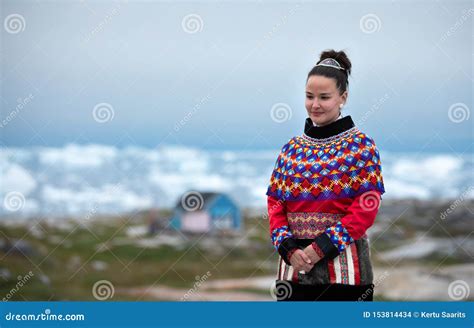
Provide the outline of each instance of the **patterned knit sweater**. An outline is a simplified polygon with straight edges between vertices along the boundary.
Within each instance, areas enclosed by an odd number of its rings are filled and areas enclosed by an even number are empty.
[[[373,140],[355,126],[351,117],[347,116],[325,126],[314,126],[310,118],[306,118],[304,135],[291,138],[282,148],[275,165],[267,192],[268,210],[272,242],[280,255],[277,280],[285,280],[304,285],[333,284],[361,285],[372,284],[373,278],[369,247],[366,231],[374,222],[384,190],[379,153]],[[296,272],[290,264],[290,258],[297,248],[303,249],[310,244],[320,259],[309,273]]]

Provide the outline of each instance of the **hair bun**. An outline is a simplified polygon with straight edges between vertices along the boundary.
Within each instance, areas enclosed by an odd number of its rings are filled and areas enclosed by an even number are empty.
[[[323,60],[328,58],[332,58],[336,60],[345,70],[345,71],[349,77],[351,70],[351,63],[348,57],[344,51],[336,51],[332,49],[328,50],[324,50],[320,55],[319,61],[316,63],[318,64]]]

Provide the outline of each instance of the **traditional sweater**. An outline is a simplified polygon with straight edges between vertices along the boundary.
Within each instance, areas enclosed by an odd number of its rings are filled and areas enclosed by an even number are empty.
[[[373,278],[369,247],[366,231],[374,222],[384,190],[379,153],[373,140],[355,126],[351,116],[345,116],[325,126],[315,126],[310,118],[306,119],[304,133],[289,140],[282,148],[273,170],[267,192],[269,221],[272,242],[280,255],[277,280],[284,280],[303,285],[337,284],[358,285],[372,284]],[[291,266],[290,259],[296,249],[303,249],[310,244],[320,259],[309,273],[296,272]]]

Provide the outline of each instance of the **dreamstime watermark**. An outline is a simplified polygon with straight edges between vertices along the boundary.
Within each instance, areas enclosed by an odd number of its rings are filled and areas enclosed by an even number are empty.
[[[182,28],[186,33],[193,34],[197,33],[202,31],[204,26],[204,22],[201,16],[193,13],[194,14],[189,14],[184,17],[181,22]]]
[[[113,284],[110,281],[106,280],[99,280],[93,285],[92,292],[93,296],[98,300],[102,301],[113,297],[115,292]]]
[[[359,23],[361,31],[367,34],[371,34],[377,32],[381,27],[381,21],[379,17],[375,14],[370,13],[365,15],[361,18]]]
[[[119,14],[119,10],[121,9],[122,5],[122,3],[118,3],[115,7],[108,11],[104,18],[83,38],[83,42],[86,43],[90,41],[96,34],[100,33],[111,20]],[[124,3],[128,3],[128,0],[125,0]]]
[[[448,287],[448,294],[450,298],[456,301],[462,300],[468,298],[470,294],[470,288],[467,282],[466,282],[462,280],[457,280],[452,282],[451,282]]]
[[[474,191],[474,186],[471,186],[465,190],[461,195],[460,197],[459,197],[452,203],[450,205],[446,210],[441,213],[440,214],[440,219],[443,220],[444,220],[467,198],[468,194]]]
[[[196,276],[195,278],[196,282],[192,285],[194,286],[186,292],[181,299],[181,301],[185,301],[198,290],[205,281],[212,275],[210,271],[207,271],[206,274],[200,277],[201,276]]]
[[[381,203],[379,193],[375,191],[370,191],[363,193],[359,199],[359,204],[361,208],[365,211],[372,211],[376,209],[380,208]]]
[[[368,288],[358,299],[358,301],[363,301],[373,293],[373,289],[374,288],[378,286],[390,275],[388,271],[384,271],[383,274],[374,281],[373,286],[373,288],[372,288]]]
[[[263,220],[267,220],[269,217],[269,213],[274,211],[278,208],[282,206],[284,206],[283,205],[285,201],[284,199],[279,198],[278,201],[269,208],[268,207],[267,211],[262,217]]]
[[[4,29],[5,29],[7,33],[13,34],[17,34],[25,30],[26,26],[26,22],[24,16],[23,16],[19,14],[9,14],[4,20]]]
[[[92,209],[88,211],[84,217],[84,220],[90,220],[97,212],[99,203],[95,202],[92,207]]]
[[[2,300],[5,301],[7,301],[15,295],[26,283],[27,282],[34,276],[34,272],[30,271],[24,276],[19,276],[17,277],[18,281],[15,286],[15,287],[10,290]]]
[[[3,204],[5,209],[9,211],[14,212],[21,210],[24,206],[26,201],[24,196],[21,192],[15,191],[11,191],[13,192],[10,192],[5,195]]]
[[[1,121],[0,122],[0,128],[4,127],[14,119],[15,119],[20,112],[21,111],[29,104],[34,97],[31,93],[25,98],[18,98],[17,101],[18,103],[12,111]]]
[[[201,210],[204,204],[204,200],[202,195],[199,192],[195,191],[189,191],[184,194],[181,199],[181,204],[183,208],[187,211],[194,211]]]
[[[288,20],[296,11],[301,5],[302,4],[296,4],[296,5],[289,9],[288,13],[287,13],[281,17],[279,22],[273,25],[272,29],[264,35],[263,40],[263,41],[267,41],[271,39],[280,28],[286,24]]]
[[[35,314],[31,313],[22,313],[24,314],[14,313],[10,312],[5,315],[5,320],[10,321],[85,321],[85,314],[53,314],[49,308],[44,310],[44,313]]]
[[[94,202],[91,209],[88,211],[84,217],[84,220],[89,220],[98,212],[99,202]],[[105,197],[106,196],[112,194],[119,189],[122,185],[121,183],[116,183],[111,190],[107,190],[103,196]]]
[[[464,10],[464,11],[460,18],[454,23],[454,25],[449,28],[443,35],[439,40],[439,44],[443,42],[448,38],[456,33],[465,22],[469,20],[470,16],[472,16],[474,12],[474,8],[470,8],[466,10]]]
[[[376,103],[371,106],[369,110],[365,112],[360,120],[359,119],[358,125],[361,126],[365,123],[370,116],[371,115],[380,109],[381,107],[390,97],[388,93],[385,93],[382,97],[377,100]]]
[[[291,297],[293,292],[291,284],[287,281],[280,280],[278,283],[275,280],[272,284],[270,288],[270,293],[271,297],[275,300],[283,300]]]
[[[201,98],[201,99],[198,103],[193,106],[192,110],[187,113],[181,120],[174,125],[174,128],[175,132],[179,132],[179,130],[187,124],[198,110],[207,102],[211,99],[210,95],[206,95],[205,97]]]
[[[292,117],[292,110],[290,106],[288,104],[284,103],[277,103],[272,106],[272,107],[270,111],[270,115],[273,121],[277,123],[282,123],[291,119]]]
[[[115,113],[113,107],[108,103],[98,103],[94,108],[92,114],[95,121],[99,123],[105,123],[111,121],[114,117]]]
[[[469,120],[470,116],[470,110],[466,104],[462,103],[456,103],[452,105],[451,105],[449,109],[448,110],[448,118],[454,123],[460,123],[466,120],[466,121]]]

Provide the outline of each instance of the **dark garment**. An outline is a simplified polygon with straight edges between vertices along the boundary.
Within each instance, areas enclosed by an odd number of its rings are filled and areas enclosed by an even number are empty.
[[[307,285],[297,284],[289,281],[277,280],[276,283],[276,293],[278,301],[373,301],[374,284],[362,285],[330,284],[312,285]]]

